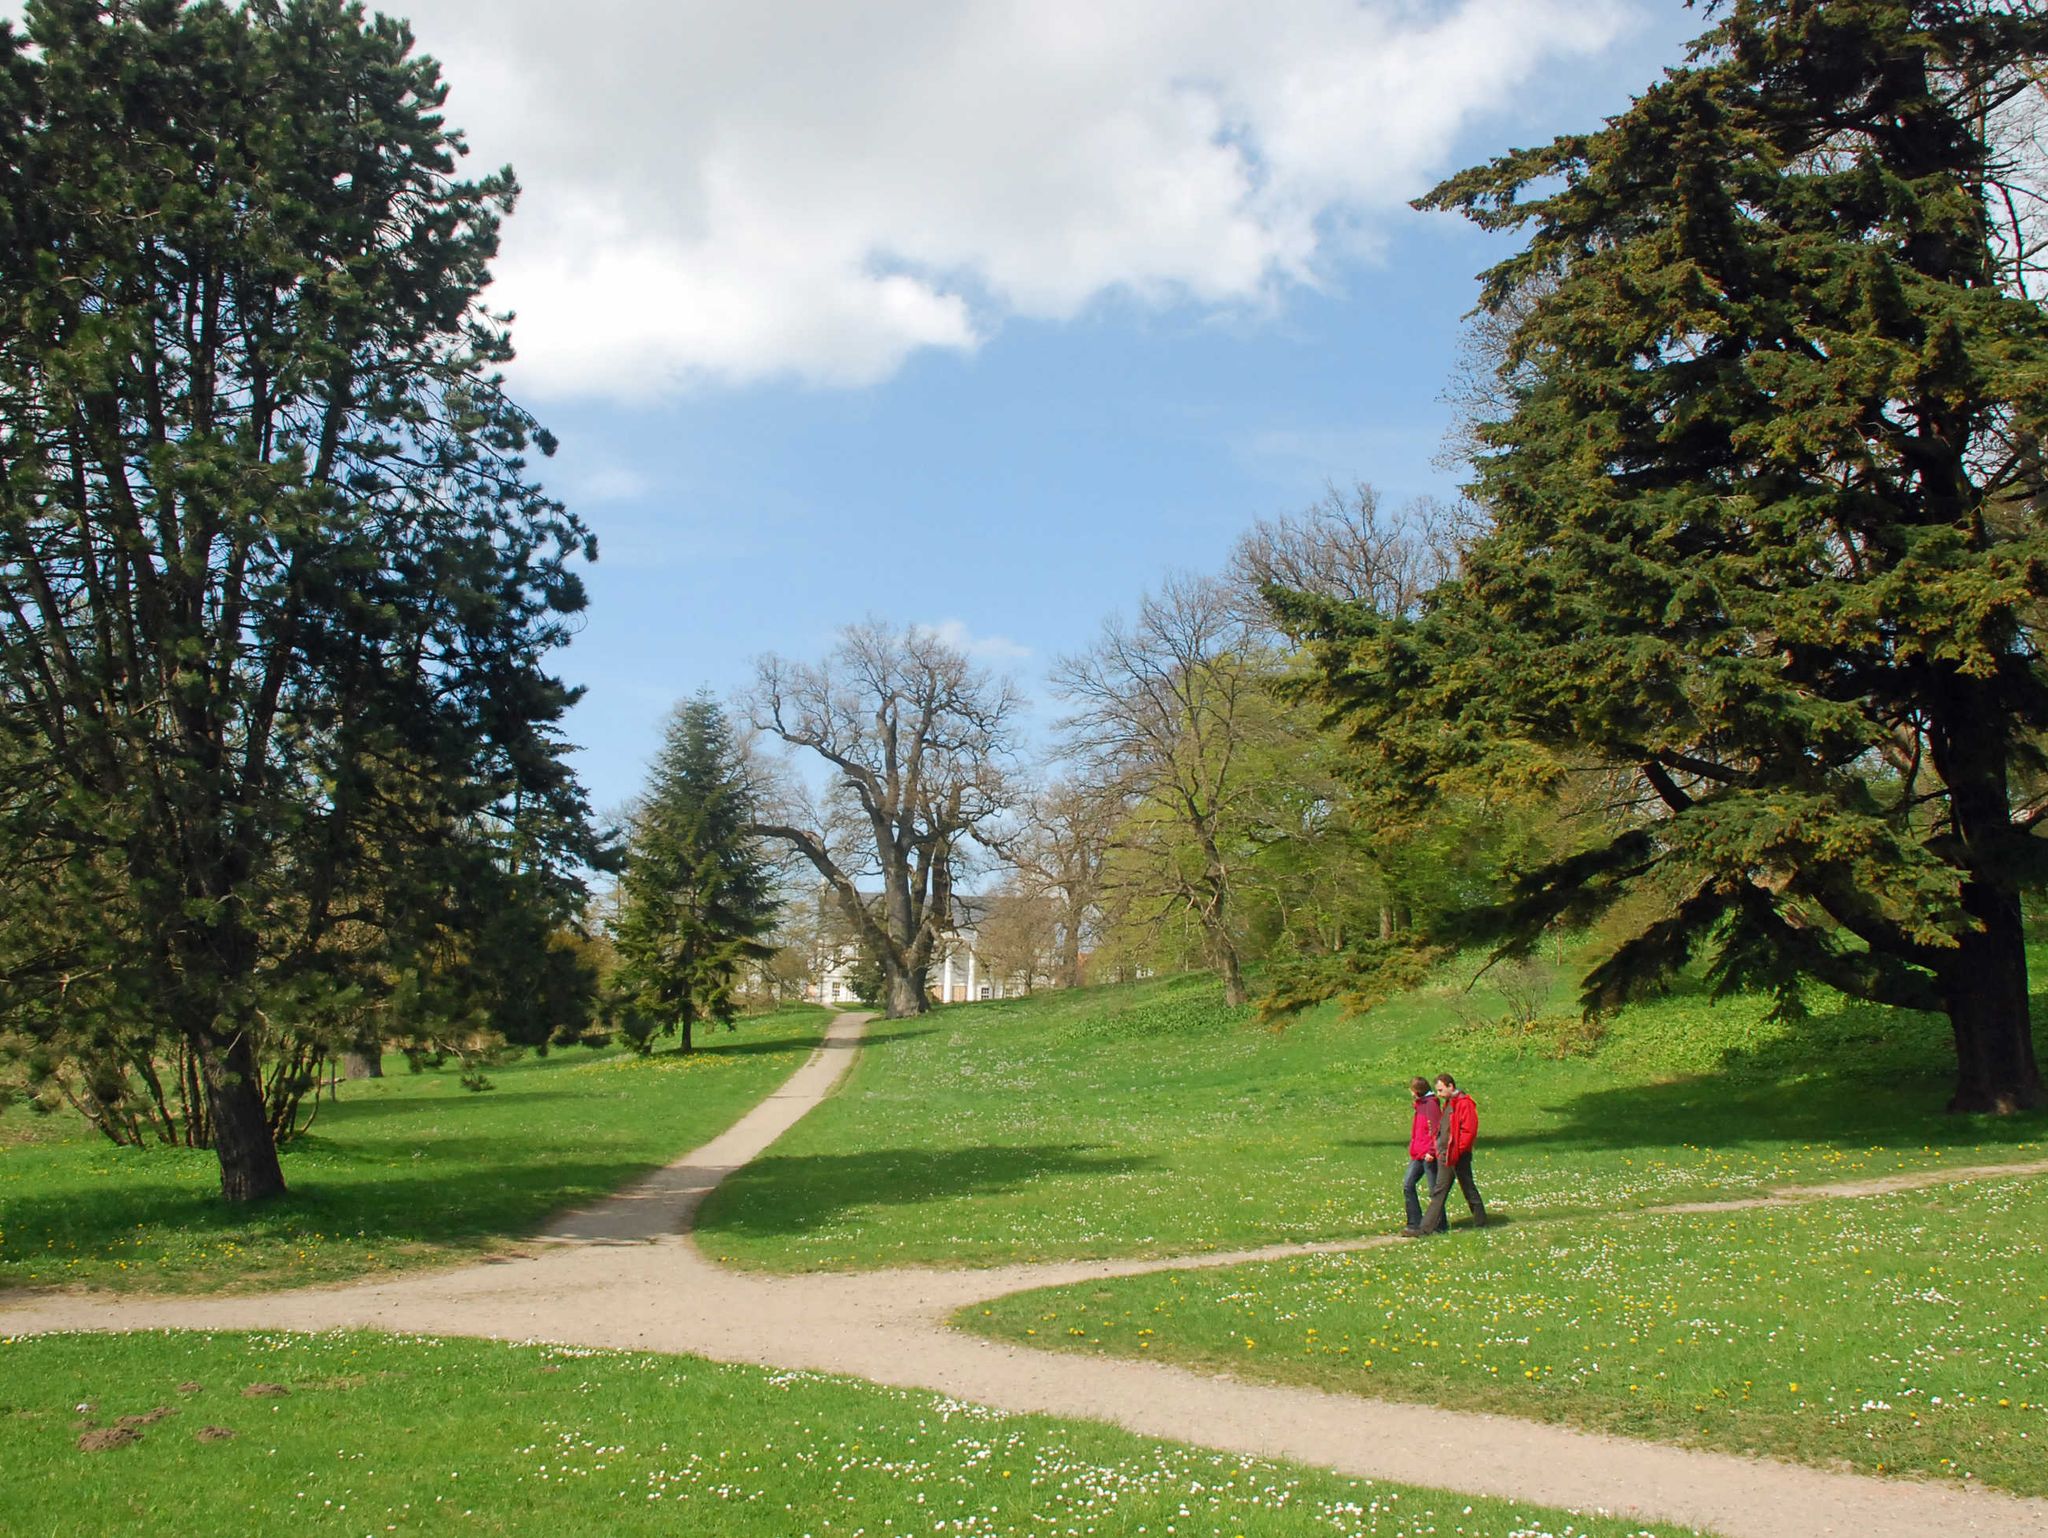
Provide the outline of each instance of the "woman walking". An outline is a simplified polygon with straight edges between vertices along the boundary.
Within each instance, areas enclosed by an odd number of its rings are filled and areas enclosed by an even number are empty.
[[[1403,1190],[1407,1222],[1403,1235],[1419,1236],[1423,1212],[1418,1186],[1433,1192],[1441,1113],[1441,1108],[1426,1078],[1417,1076],[1410,1083],[1413,1106],[1409,1152],[1410,1159]]]

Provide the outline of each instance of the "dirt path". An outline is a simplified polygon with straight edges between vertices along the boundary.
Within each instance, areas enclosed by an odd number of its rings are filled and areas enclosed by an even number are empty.
[[[943,1322],[958,1307],[1029,1287],[1375,1246],[1386,1238],[1155,1260],[1056,1263],[972,1271],[911,1270],[770,1277],[724,1270],[704,1257],[685,1233],[700,1201],[727,1174],[757,1156],[834,1088],[853,1062],[864,1020],[842,1014],[812,1057],[781,1088],[719,1138],[594,1208],[559,1219],[523,1256],[376,1283],[237,1297],[178,1299],[54,1293],[0,1306],[0,1334],[169,1328],[318,1330],[351,1327],[693,1353],[724,1360],[845,1374],[900,1387],[935,1390],[1005,1409],[1108,1421],[1146,1435],[1310,1464],[1361,1477],[1419,1482],[1463,1492],[1690,1525],[1731,1538],[1923,1538],[1932,1533],[2048,1538],[2048,1503],[1947,1486],[1885,1480],[1598,1435],[1523,1420],[1250,1383],[1159,1364],[1030,1351],[953,1332]],[[2048,1170],[2047,1162],[1950,1170],[1682,1209],[1710,1210]]]

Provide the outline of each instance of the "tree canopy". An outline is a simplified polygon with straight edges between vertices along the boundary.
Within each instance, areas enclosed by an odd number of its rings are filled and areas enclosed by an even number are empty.
[[[1655,986],[1703,952],[1722,988],[1765,987],[1796,1011],[1804,978],[1858,997],[1948,1013],[1959,1053],[1954,1108],[2004,1110],[2043,1103],[2029,1017],[2020,896],[2042,880],[2042,733],[2048,709],[2038,627],[2048,576],[2041,438],[2048,401],[2048,316],[2024,293],[1994,211],[2016,171],[1997,153],[1999,114],[2038,87],[2048,20],[1977,0],[1734,0],[1692,56],[1607,125],[1462,172],[1421,201],[1527,237],[1525,248],[1486,273],[1483,306],[1508,317],[1496,417],[1478,424],[1475,494],[1493,525],[1415,616],[1305,595],[1282,601],[1313,642],[1322,699],[1350,736],[1363,773],[1415,812],[1470,790],[1557,786],[1576,774],[1626,772],[1633,805],[1559,858],[1528,869],[1476,927],[1514,951],[1555,921],[1580,922],[1630,894],[1657,893],[1651,917],[1586,978],[1586,1004],[1599,1010]]]
[[[70,1058],[115,1091],[137,1074],[160,1099],[154,1054],[167,1046],[203,1102],[227,1197],[246,1201],[284,1189],[264,1097],[344,999],[396,983],[440,945],[503,954],[464,891],[515,902],[546,926],[572,908],[577,865],[594,851],[556,724],[575,695],[539,665],[585,600],[571,563],[593,550],[581,524],[535,485],[524,455],[554,443],[500,388],[507,332],[478,302],[515,187],[508,171],[462,180],[439,73],[400,23],[339,0],[252,0],[245,5],[35,0],[23,35],[0,30],[0,667],[0,1007],[45,1060]]]

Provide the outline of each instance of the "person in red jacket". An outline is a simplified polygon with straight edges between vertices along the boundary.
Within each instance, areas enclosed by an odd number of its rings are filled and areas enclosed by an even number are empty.
[[[1427,1080],[1419,1076],[1412,1079],[1410,1084],[1413,1107],[1409,1151],[1410,1161],[1403,1188],[1407,1225],[1403,1232],[1412,1235],[1418,1233],[1423,1214],[1418,1188],[1427,1178],[1429,1190],[1433,1193],[1441,1115],[1440,1108]]]
[[[1458,1090],[1452,1075],[1440,1074],[1436,1081],[1436,1097],[1442,1108],[1438,1133],[1436,1172],[1430,1204],[1416,1232],[1421,1236],[1449,1226],[1445,1205],[1454,1178],[1462,1191],[1477,1226],[1485,1226],[1487,1219],[1484,1204],[1472,1175],[1472,1151],[1479,1131],[1476,1104],[1470,1096]]]

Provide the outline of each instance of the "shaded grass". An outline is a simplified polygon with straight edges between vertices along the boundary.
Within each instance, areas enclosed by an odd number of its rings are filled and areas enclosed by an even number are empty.
[[[2010,1177],[1891,1195],[1688,1216],[1640,1215],[1602,1223],[1536,1222],[1357,1253],[1134,1278],[1021,1294],[963,1311],[957,1324],[1035,1346],[1224,1368],[1236,1376],[1542,1418],[1629,1435],[1878,1472],[1969,1479],[2030,1495],[2048,1495],[2048,1178]]]
[[[1952,1118],[1942,1112],[1954,1066],[1944,1020],[1823,999],[1800,1027],[1767,1023],[1762,1002],[1685,994],[1624,1010],[1592,1054],[1558,1060],[1537,1045],[1471,1025],[1477,1001],[1454,984],[1414,991],[1354,1020],[1319,1010],[1277,1036],[1224,1005],[1208,978],[1189,977],[942,1009],[915,1022],[878,1022],[849,1083],[775,1148],[716,1191],[699,1219],[706,1245],[739,1265],[790,1269],[1172,1253],[1353,1236],[1398,1226],[1411,1074],[1451,1070],[1479,1099],[1483,1125],[1477,1177],[1490,1203],[1524,1215],[1638,1206],[1925,1167],[1965,1155],[1974,1163],[2048,1152],[2042,1118]]]
[[[789,1074],[819,1040],[830,1012],[804,1005],[707,1035],[698,1051],[638,1057],[629,1052],[570,1049],[489,1070],[496,1089],[474,1094],[460,1087],[454,1070],[411,1074],[395,1054],[387,1062],[389,1078],[343,1083],[338,1103],[322,1106],[312,1131],[283,1150],[288,1197],[252,1208],[230,1209],[218,1200],[218,1164],[212,1152],[159,1147],[117,1148],[71,1122],[67,1136],[52,1137],[47,1123],[31,1139],[0,1147],[0,1287],[66,1284],[181,1291],[302,1284],[461,1258],[531,1231],[553,1212],[598,1198],[722,1131]]]
[[[8,1469],[8,1531],[40,1535],[195,1532],[714,1534],[729,1538],[895,1532],[1240,1535],[1297,1538],[1340,1532],[1366,1538],[1415,1534],[1608,1538],[1679,1531],[1359,1480],[1143,1439],[1105,1426],[1002,1414],[933,1396],[687,1358],[364,1335],[210,1336],[49,1337],[0,1343],[0,1466]],[[144,1427],[137,1444],[89,1454],[75,1448],[83,1419],[102,1425],[163,1406],[178,1413]],[[243,1387],[262,1381],[290,1390],[280,1397],[244,1398]],[[199,1442],[206,1425],[233,1431],[233,1438]]]

